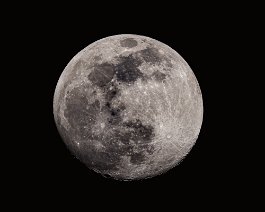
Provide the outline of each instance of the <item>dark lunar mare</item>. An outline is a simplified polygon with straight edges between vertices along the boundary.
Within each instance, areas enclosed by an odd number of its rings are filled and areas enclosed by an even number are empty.
[[[146,47],[148,48],[139,51],[138,54],[139,55],[140,53],[140,57],[138,58],[141,58],[146,62],[153,64],[157,64],[161,63],[163,59],[164,59],[166,58],[162,56],[159,52],[157,48],[151,47]]]
[[[99,87],[103,87],[105,86],[112,80],[115,73],[115,71],[113,65],[109,63],[102,63],[104,64],[99,64],[95,66],[91,73],[88,75],[88,79],[94,84]]]
[[[133,84],[137,79],[146,77],[138,68],[143,61],[151,63],[159,63],[163,60],[157,49],[152,48],[148,48],[132,54],[128,56],[120,56],[115,59],[119,62],[116,65],[109,62],[99,64],[95,64],[88,78],[94,86],[96,86],[103,92],[105,105],[101,106],[99,100],[95,100],[92,104],[88,104],[88,97],[83,88],[75,88],[66,96],[66,109],[63,113],[71,126],[71,135],[77,135],[77,139],[86,140],[91,140],[91,142],[81,142],[82,151],[79,151],[79,157],[88,167],[103,173],[106,173],[118,170],[117,166],[121,160],[121,156],[130,156],[132,164],[140,164],[144,162],[146,158],[146,153],[150,155],[154,153],[154,147],[152,143],[154,136],[154,128],[150,125],[145,125],[138,119],[125,122],[122,121],[121,113],[126,109],[122,102],[114,107],[113,100],[117,98],[120,94],[119,84],[121,83],[126,85]],[[111,128],[115,127],[114,134],[110,135],[104,133],[101,135],[94,135],[91,128],[95,125],[95,121],[100,112],[108,114],[106,126]],[[153,74],[154,79],[160,82],[165,79],[166,75],[158,71]],[[126,40],[122,45],[129,47],[135,44],[133,40]],[[93,142],[99,142],[104,146],[104,150],[98,150]]]
[[[135,39],[131,38],[127,38],[125,39],[124,39],[120,41],[120,45],[123,47],[131,48],[137,46],[138,44],[138,43]]]
[[[67,119],[71,127],[71,130],[75,131],[74,132],[70,132],[74,135],[78,135],[77,139],[87,139],[91,138],[91,134],[90,132],[92,128],[92,127],[95,123],[96,117],[99,114],[100,110],[100,104],[99,100],[97,100],[91,104],[88,104],[88,101],[85,93],[82,88],[75,87],[67,96],[66,99],[66,108],[64,112],[64,115]]]
[[[139,65],[141,65],[141,61],[139,59],[135,59],[132,55],[130,55],[126,57],[119,57],[119,62],[115,67],[116,74],[117,78],[117,81],[125,83],[131,83],[135,82],[138,78],[142,78],[143,77],[143,73],[138,69]]]
[[[118,60],[118,64],[114,64],[107,62],[100,64],[96,64],[93,69],[91,73],[88,75],[88,79],[95,85],[101,88],[104,87],[116,76],[117,81],[123,83],[133,83],[139,78],[145,79],[147,77],[139,70],[139,66],[143,63],[143,61],[148,63],[155,64],[160,64],[163,60],[172,65],[167,58],[160,54],[156,48],[152,47],[147,47],[147,48],[134,53],[132,53],[128,56],[116,56],[115,59]],[[166,78],[166,74],[159,71],[156,71],[153,75],[155,80],[160,82]]]
[[[159,71],[155,71],[152,75],[156,81],[162,82],[162,81],[166,79],[167,75]]]

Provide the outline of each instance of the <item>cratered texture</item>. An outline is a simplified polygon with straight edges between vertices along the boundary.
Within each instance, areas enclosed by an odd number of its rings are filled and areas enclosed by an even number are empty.
[[[191,69],[181,56],[168,46],[156,40],[143,36],[126,34],[108,37],[95,42],[78,53],[68,64],[60,77],[55,91],[53,105],[55,121],[59,132],[63,140],[71,152],[89,168],[106,176],[121,180],[129,180],[149,178],[165,172],[180,162],[188,153],[197,139],[203,119],[203,105],[201,92],[197,81]]]

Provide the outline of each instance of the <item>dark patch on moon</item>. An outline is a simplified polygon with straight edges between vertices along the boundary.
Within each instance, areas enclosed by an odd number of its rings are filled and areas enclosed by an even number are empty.
[[[144,144],[139,143],[140,134],[137,134],[136,130],[133,128],[125,130],[117,129],[114,135],[114,139],[116,143],[122,143],[122,145],[117,145],[109,144],[111,145],[106,147],[112,151],[118,153],[118,155],[123,156],[130,156],[132,160],[131,162],[134,164],[141,164],[146,157],[145,152],[150,155],[154,153],[154,147],[151,142],[152,142],[152,140],[146,141],[148,140],[144,140],[148,143],[142,143]],[[138,150],[137,152],[133,152],[136,147]]]
[[[108,119],[108,122],[112,124],[118,124],[122,121],[121,112],[125,110],[126,108],[123,103],[121,103],[117,106],[113,107],[111,103],[112,102],[107,102],[106,105],[106,110],[110,115]]]
[[[110,112],[110,115],[107,120],[108,120],[108,123],[112,125],[117,125],[121,122],[121,118],[118,114],[114,115],[112,115],[112,110],[108,111]]]
[[[119,61],[116,65],[109,62],[94,65],[92,72],[88,75],[88,79],[95,85],[101,88],[105,87],[108,84],[116,77],[118,83],[124,83],[126,84],[133,83],[140,78],[145,79],[146,76],[140,71],[139,66],[144,62],[152,64],[158,64],[165,60],[168,65],[170,64],[167,58],[160,54],[157,48],[153,47],[147,47],[147,48],[134,53],[132,53],[128,56],[116,56],[115,59]],[[157,71],[154,74],[154,79],[160,82],[166,78],[166,74]],[[121,41],[132,42],[133,39],[128,38]]]
[[[173,66],[170,59],[164,55],[159,52],[159,51],[160,50],[155,47],[150,46],[145,49],[139,51],[135,53],[139,59],[141,59],[146,62],[152,65],[153,64],[161,64],[163,61],[165,64],[168,68],[165,70],[170,71]]]
[[[120,41],[120,45],[123,47],[131,48],[137,46],[137,44],[138,44],[136,40],[132,38],[127,38],[125,39],[124,39]]]
[[[115,70],[117,78],[118,81],[126,83],[132,83],[136,81],[139,78],[143,76],[143,74],[138,68],[138,67],[141,63],[141,61],[135,58],[131,55],[127,56],[129,57],[119,57],[120,62],[115,66]]]
[[[124,122],[123,125],[124,126],[133,131],[129,131],[130,133],[129,139],[134,140],[138,143],[147,143],[151,142],[153,137],[154,137],[154,128],[150,125],[143,125],[141,121],[138,118],[135,122],[133,121]]]
[[[115,149],[112,143],[110,147],[109,147],[112,151],[116,152],[121,156],[130,156],[131,158],[131,163],[134,164],[141,164],[146,158],[145,152],[150,155],[154,153],[154,146],[152,145],[152,141],[155,135],[154,134],[154,128],[150,125],[143,125],[140,120],[135,121],[137,122],[128,121],[130,122],[121,122],[117,124],[119,124],[126,127],[124,129],[122,128],[118,128],[114,134],[114,139],[118,144],[119,142],[123,144],[122,146],[117,146]],[[141,151],[135,152],[133,151],[135,147]]]
[[[145,62],[153,64],[161,63],[162,59],[161,55],[158,50],[157,48],[151,47],[146,47],[148,48],[139,51],[138,53],[140,54],[140,58],[142,58]]]
[[[102,56],[100,55],[96,55],[95,57],[94,55],[94,60],[97,62],[101,60],[102,60]]]
[[[161,81],[165,80],[167,75],[159,71],[155,71],[152,75],[156,81],[163,82]]]
[[[105,99],[107,103],[109,103],[115,98],[119,95],[119,90],[117,86],[110,86],[106,87],[105,95]]]
[[[120,111],[120,109],[119,108],[115,108],[110,110],[111,116],[115,116],[114,117],[119,115]]]
[[[136,153],[132,155],[131,156],[130,162],[133,164],[140,164],[145,161],[146,158],[144,154],[142,153],[144,152],[138,152],[140,153]]]
[[[103,87],[107,84],[112,80],[115,73],[115,71],[112,64],[106,63],[102,63],[104,64],[99,64],[95,66],[92,72],[88,75],[88,79],[95,85],[99,87]]]
[[[83,138],[87,138],[91,135],[91,131],[90,131],[100,111],[100,104],[99,100],[97,100],[93,103],[88,105],[88,101],[86,95],[78,88],[74,88],[69,94],[66,98],[66,108],[64,111],[64,115],[67,119],[72,129],[76,129],[76,130],[75,134],[80,137]]]

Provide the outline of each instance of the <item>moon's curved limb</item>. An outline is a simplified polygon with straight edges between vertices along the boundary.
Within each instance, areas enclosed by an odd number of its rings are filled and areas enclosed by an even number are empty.
[[[116,179],[126,180],[141,179],[154,176],[162,173],[178,164],[188,153],[194,144],[198,136],[202,122],[203,114],[203,108],[202,97],[198,82],[191,69],[181,56],[172,49],[164,44],[151,38],[135,35],[117,35],[102,39],[90,45],[78,53],[68,64],[62,74],[57,84],[54,96],[54,116],[57,127],[64,141],[73,154],[90,168],[104,175],[107,174]]]

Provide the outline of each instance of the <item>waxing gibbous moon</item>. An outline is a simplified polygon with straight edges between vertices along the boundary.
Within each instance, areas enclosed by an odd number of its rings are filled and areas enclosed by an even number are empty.
[[[148,37],[128,34],[107,37],[89,45],[72,58],[62,73],[57,84],[54,95],[53,107],[55,121],[59,132],[64,142],[73,155],[89,168],[105,176],[120,180],[132,180],[149,178],[164,173],[178,164],[189,152],[196,141],[202,124],[203,114],[203,105],[202,96],[199,85],[193,72],[189,66],[179,54],[168,46],[158,41]]]

